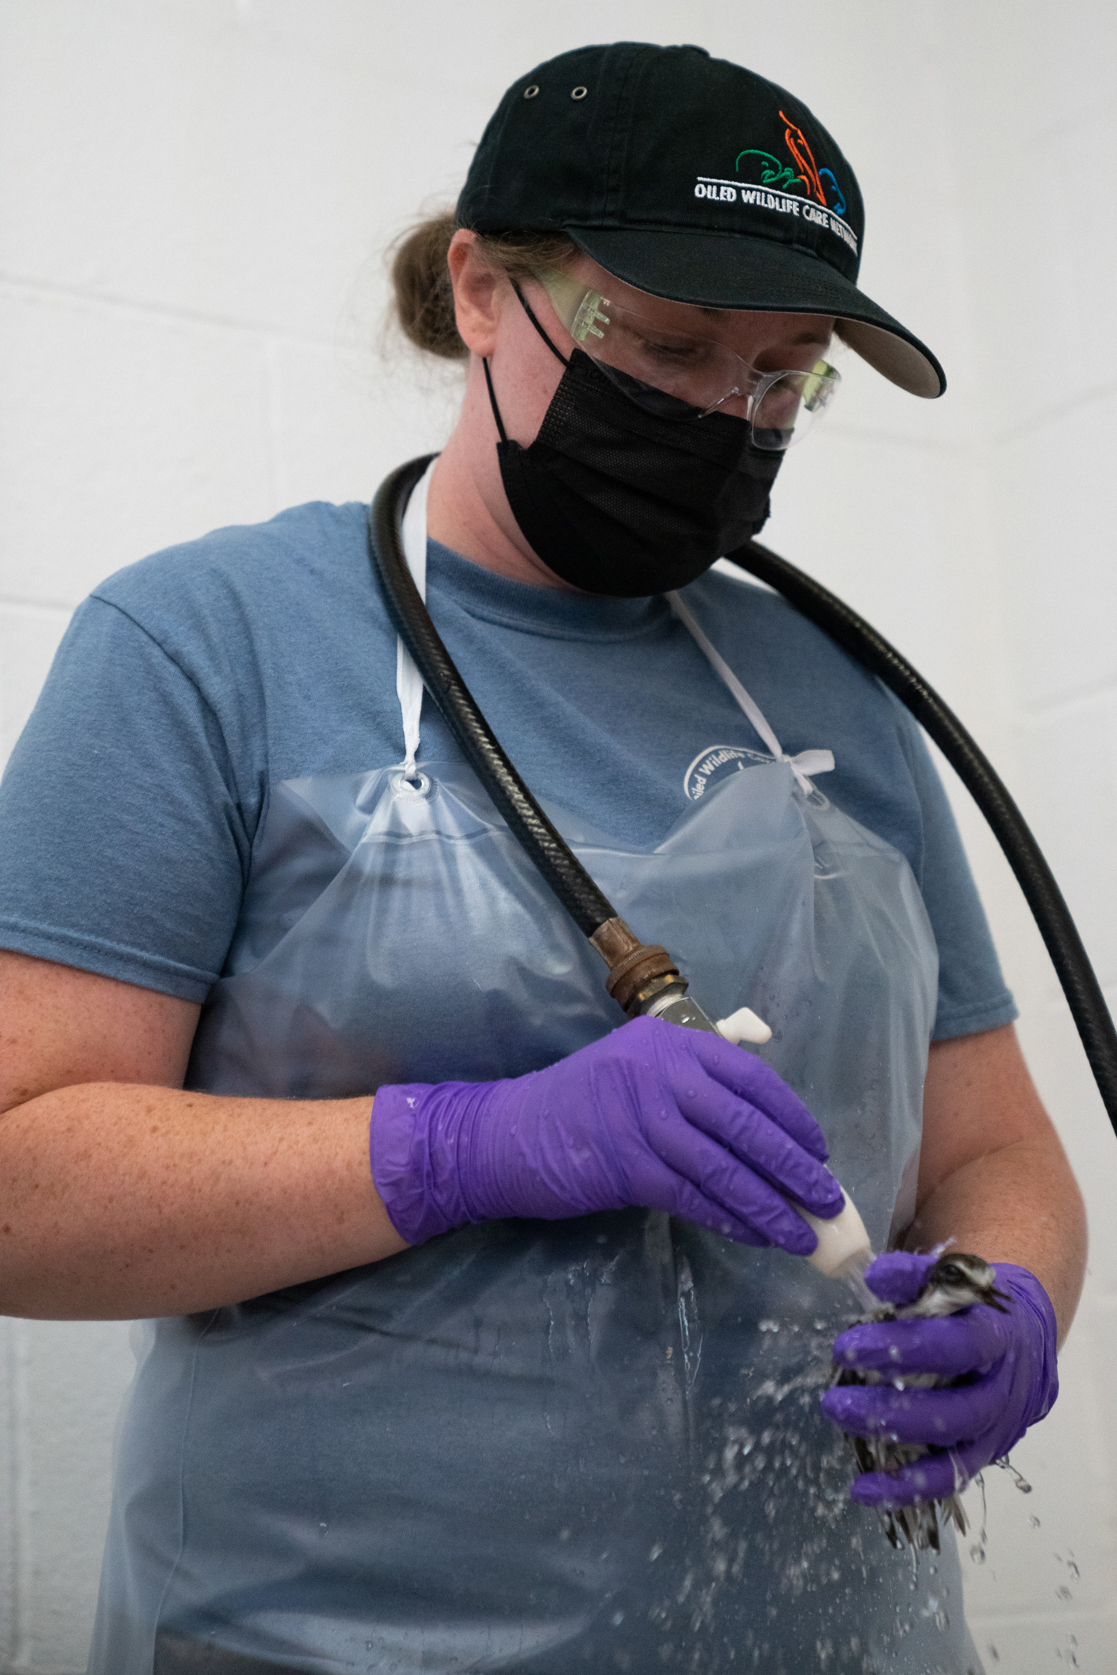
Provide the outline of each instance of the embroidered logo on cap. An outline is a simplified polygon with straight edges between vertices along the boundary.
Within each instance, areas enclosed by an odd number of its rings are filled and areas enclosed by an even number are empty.
[[[785,126],[784,141],[792,161],[782,160],[774,153],[754,148],[744,148],[735,159],[735,179],[698,176],[694,196],[727,204],[750,205],[790,215],[826,229],[838,237],[856,254],[859,242],[843,216],[846,206],[845,198],[831,169],[818,167],[803,130],[781,111],[779,115]]]
[[[786,124],[784,139],[796,165],[794,169],[770,153],[754,149],[743,150],[738,155],[735,166],[738,174],[745,159],[758,159],[761,184],[797,192],[799,187],[825,207],[832,207],[836,215],[841,216],[846,208],[845,199],[831,170],[818,168],[808,141],[800,128],[781,111],[780,118]],[[835,201],[830,204],[827,191]],[[829,187],[824,187],[823,181],[829,182]]]

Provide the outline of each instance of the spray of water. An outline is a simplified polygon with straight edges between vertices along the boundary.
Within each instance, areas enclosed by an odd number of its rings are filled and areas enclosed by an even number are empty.
[[[859,1261],[841,1276],[862,1310],[866,1313],[872,1313],[880,1307],[880,1301],[870,1289],[864,1277],[865,1271],[875,1258],[875,1253],[870,1251],[863,1261]]]

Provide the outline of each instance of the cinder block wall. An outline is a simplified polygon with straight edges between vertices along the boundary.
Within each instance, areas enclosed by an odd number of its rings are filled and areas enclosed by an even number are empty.
[[[258,520],[297,500],[367,498],[387,467],[446,435],[454,381],[381,344],[382,247],[421,206],[453,197],[485,119],[505,85],[531,63],[592,37],[696,41],[796,88],[835,132],[863,182],[869,215],[864,287],[936,347],[952,380],[944,403],[916,404],[848,360],[839,413],[783,470],[768,539],[848,597],[926,669],[993,754],[1048,850],[1106,984],[1117,985],[1117,907],[1112,883],[1117,677],[1114,544],[1117,342],[1111,325],[1115,234],[1102,183],[1114,142],[1117,24],[1103,0],[1058,9],[1037,0],[807,1],[778,15],[760,0],[602,0],[591,18],[496,0],[458,8],[429,0],[97,0],[2,0],[0,37],[0,751],[6,753],[28,713],[71,609],[98,578],[149,551],[223,523]],[[1001,1472],[990,1474],[986,1562],[966,1562],[970,1617],[988,1665],[1027,1675],[1074,1666],[1103,1675],[1117,1671],[1117,1254],[1109,1211],[1117,1189],[1117,1156],[1040,943],[991,842],[960,796],[958,807],[1023,1020],[1025,1048],[1092,1204],[1095,1243],[1086,1298],[1063,1363],[1063,1399],[1014,1458],[1035,1489],[1024,1499]],[[107,1502],[113,1418],[130,1372],[126,1325],[0,1322],[0,1672],[83,1669]]]

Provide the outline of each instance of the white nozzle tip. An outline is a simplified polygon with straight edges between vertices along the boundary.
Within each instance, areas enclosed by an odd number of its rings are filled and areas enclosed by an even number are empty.
[[[742,1007],[726,1018],[718,1021],[715,1026],[718,1032],[726,1039],[736,1044],[743,1042],[759,1045],[767,1043],[771,1038],[772,1032],[769,1026],[748,1007]]]
[[[818,1241],[815,1251],[808,1256],[807,1261],[827,1277],[840,1278],[854,1272],[862,1272],[872,1258],[871,1244],[862,1219],[854,1204],[843,1191],[843,1207],[835,1217],[824,1219],[814,1215],[797,1205],[791,1205],[816,1234]]]

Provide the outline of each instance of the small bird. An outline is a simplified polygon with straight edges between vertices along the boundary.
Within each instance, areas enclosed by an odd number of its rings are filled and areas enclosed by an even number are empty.
[[[980,1303],[1004,1313],[1008,1297],[996,1288],[994,1268],[975,1255],[957,1253],[940,1257],[928,1271],[922,1288],[913,1302],[901,1305],[884,1304],[867,1318],[875,1323],[900,1319],[944,1317]],[[952,1521],[961,1536],[967,1532],[967,1520],[956,1493],[945,1500],[925,1502],[880,1512],[885,1531],[894,1548],[940,1551],[940,1526]],[[861,1472],[894,1472],[926,1455],[930,1450],[922,1444],[905,1444],[885,1438],[868,1439],[846,1433]],[[835,1366],[833,1385],[872,1385],[889,1382],[887,1374]],[[932,1373],[904,1375],[902,1388],[945,1388],[956,1382]]]

